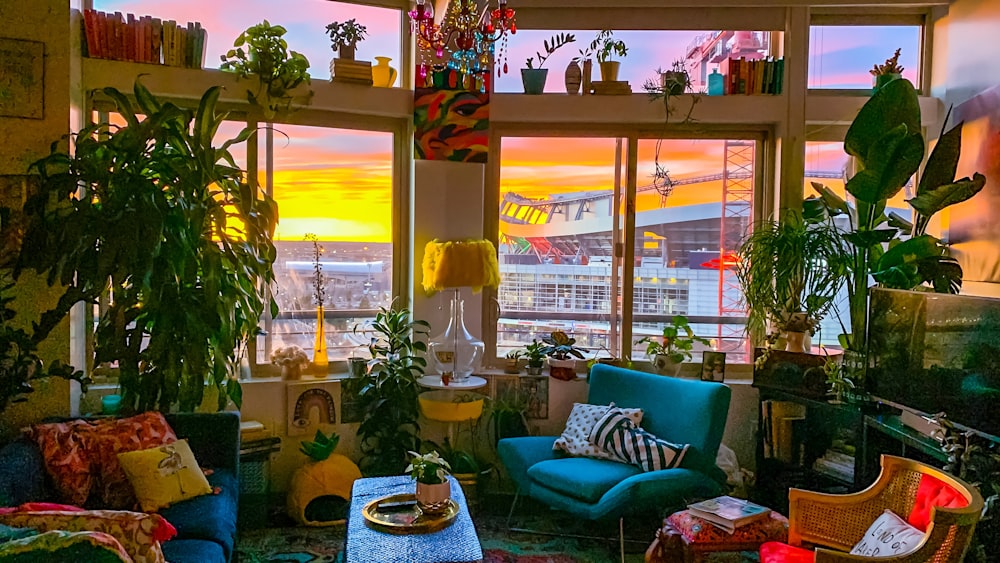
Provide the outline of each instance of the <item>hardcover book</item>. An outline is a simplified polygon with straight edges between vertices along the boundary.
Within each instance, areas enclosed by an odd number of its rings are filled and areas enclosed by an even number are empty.
[[[705,520],[730,533],[734,532],[736,528],[746,525],[769,515],[772,510],[748,501],[727,496],[721,496],[694,504],[688,505],[688,509],[692,515]]]

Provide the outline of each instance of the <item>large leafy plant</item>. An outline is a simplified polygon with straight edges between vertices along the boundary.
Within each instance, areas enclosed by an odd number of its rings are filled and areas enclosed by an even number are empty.
[[[262,23],[249,27],[234,41],[234,47],[221,57],[222,62],[220,69],[237,73],[242,78],[255,77],[259,84],[256,90],[247,90],[248,102],[262,108],[265,118],[270,122],[278,112],[290,109],[297,96],[290,93],[303,83],[310,84],[309,61],[305,56],[295,51],[290,51],[284,36],[287,32],[285,28],[277,25],[273,26],[266,19]],[[311,90],[305,100],[312,94]]]
[[[362,377],[349,380],[351,384],[359,387],[357,392],[363,418],[358,431],[362,453],[361,468],[367,475],[393,475],[403,473],[409,458],[409,452],[418,450],[421,444],[418,425],[420,388],[417,381],[426,366],[426,344],[423,340],[430,328],[428,322],[413,319],[408,309],[388,309],[382,308],[370,325],[375,334],[368,348],[372,357],[370,370]]]
[[[955,179],[961,152],[962,122],[941,133],[924,167],[913,198],[906,200],[915,213],[912,224],[894,214],[886,214],[886,203],[898,193],[916,173],[923,161],[925,148],[917,93],[909,80],[897,79],[880,88],[862,108],[846,134],[844,146],[847,153],[855,158],[858,172],[847,181],[846,190],[853,198],[853,206],[822,184],[813,183],[830,215],[847,217],[850,227],[843,235],[851,250],[846,279],[850,310],[851,333],[842,335],[841,342],[848,349],[861,352],[865,341],[868,308],[867,297],[870,276],[883,287],[908,290],[924,288],[943,293],[957,293],[961,286],[962,268],[950,255],[947,244],[926,232],[931,216],[949,206],[967,200],[984,188],[985,177],[977,172],[970,178]]]
[[[645,337],[636,341],[635,345],[646,344],[646,354],[648,358],[653,359],[659,355],[665,356],[673,363],[678,364],[692,359],[692,351],[696,342],[707,346],[711,344],[708,339],[695,335],[686,316],[682,315],[674,315],[670,321],[665,324],[662,331],[662,338],[652,337]]]
[[[736,270],[748,308],[748,331],[758,339],[764,334],[769,323],[773,322],[778,331],[811,332],[827,314],[843,282],[849,250],[837,231],[821,209],[815,211],[815,205],[806,204],[806,214],[791,210],[783,210],[779,218],[761,221],[744,240],[739,249]]]
[[[272,199],[247,183],[228,149],[254,133],[248,129],[216,146],[215,136],[226,115],[215,111],[220,88],[209,88],[193,111],[157,100],[138,80],[134,88],[134,103],[116,89],[105,89],[126,124],[121,127],[94,125],[79,132],[72,156],[57,149],[34,165],[41,177],[41,189],[24,205],[28,222],[19,266],[33,268],[64,289],[57,306],[43,316],[43,324],[63,318],[76,302],[96,303],[105,294],[111,302],[99,313],[95,338],[95,362],[117,363],[124,404],[133,409],[192,410],[202,403],[206,383],[218,388],[218,408],[223,409],[230,399],[241,404],[238,368],[247,340],[257,332],[258,319],[271,299],[275,253],[272,238],[278,212]]]

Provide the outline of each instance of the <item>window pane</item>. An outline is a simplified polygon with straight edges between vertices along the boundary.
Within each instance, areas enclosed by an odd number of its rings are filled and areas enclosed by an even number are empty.
[[[189,22],[199,22],[208,31],[205,68],[218,68],[221,61],[220,57],[233,47],[233,42],[244,30],[265,20],[287,28],[285,38],[290,49],[302,53],[310,62],[310,73],[313,78],[329,78],[329,62],[334,56],[325,27],[329,23],[354,18],[368,29],[367,39],[358,44],[357,55],[358,60],[374,60],[374,56],[390,56],[398,63],[401,51],[400,33],[402,12],[398,10],[322,0],[297,0],[292,10],[287,3],[270,0],[217,0],[212,2],[164,0],[94,0],[94,8],[98,11],[132,13],[138,16],[147,15],[164,20],[174,20],[182,26]]]
[[[877,64],[884,64],[885,60],[893,56],[896,49],[901,49],[899,64],[904,67],[903,76],[915,84],[919,81],[920,26],[810,26],[810,51],[808,77],[808,88],[847,89],[871,89],[874,77],[868,72]]]
[[[749,140],[665,140],[643,139],[639,141],[636,215],[633,320],[633,342],[645,336],[661,336],[665,321],[678,314],[687,316],[696,335],[710,339],[714,349],[725,352],[729,363],[747,362],[744,333],[745,315],[740,286],[730,266],[733,255],[752,220],[756,142]],[[632,358],[645,358],[645,345],[632,345]],[[657,160],[666,173],[654,183],[652,176]],[[705,346],[695,344],[695,361]]]
[[[609,344],[609,334],[618,315],[613,315],[611,291],[614,266],[612,256],[613,202],[616,173],[616,138],[504,138],[501,147],[500,247],[499,256],[502,282],[498,290],[501,312],[498,324],[497,351],[501,356],[559,329],[575,337],[580,346],[594,351]]]
[[[693,92],[707,91],[707,77],[716,68],[724,72],[724,59],[743,57],[757,59],[770,54],[770,33],[742,31],[615,31],[614,38],[623,40],[628,48],[627,57],[611,59],[622,61],[618,80],[629,82],[633,92],[643,92],[642,85],[648,79],[656,79],[654,70],[659,67],[668,71],[673,60],[684,60],[689,73]],[[543,49],[543,42],[560,31],[521,29],[510,43],[508,66],[510,72],[495,79],[494,92],[523,92],[519,69],[525,68],[525,60]],[[558,50],[545,61],[543,68],[549,69],[545,92],[565,92],[564,71],[571,59],[579,55],[579,51],[588,47],[598,32],[594,30],[565,32],[575,34],[576,41]],[[600,71],[595,58],[592,80],[600,80]],[[535,59],[535,68],[539,67]]]
[[[391,305],[392,297],[392,219],[393,133],[285,125],[277,125],[285,135],[276,135],[274,145],[274,197],[279,207],[279,222],[276,234],[277,259],[275,264],[276,298],[281,312],[268,329],[271,348],[258,346],[257,362],[266,363],[268,350],[278,346],[299,345],[312,357],[315,341],[317,301],[314,288],[313,243],[305,239],[307,234],[315,234],[322,251],[320,259],[324,281],[325,333],[330,361],[346,359],[368,342],[367,336],[353,334],[353,326],[373,317],[378,307]]]

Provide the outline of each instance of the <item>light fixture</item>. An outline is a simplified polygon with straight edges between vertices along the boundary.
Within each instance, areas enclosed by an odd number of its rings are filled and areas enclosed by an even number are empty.
[[[434,23],[434,9],[426,0],[418,0],[415,8],[409,12],[411,19],[411,31],[416,34],[418,50],[421,58],[418,68],[419,78],[425,79],[430,69],[442,64],[446,68],[460,72],[466,80],[476,82],[464,84],[468,88],[475,88],[485,91],[486,83],[485,76],[489,71],[492,58],[496,55],[498,75],[508,72],[506,54],[507,35],[516,33],[515,10],[507,5],[506,0],[500,0],[497,7],[480,15],[476,0],[452,0],[448,2],[445,15],[441,24]],[[438,62],[431,62],[431,53]],[[500,42],[499,50],[494,46]]]

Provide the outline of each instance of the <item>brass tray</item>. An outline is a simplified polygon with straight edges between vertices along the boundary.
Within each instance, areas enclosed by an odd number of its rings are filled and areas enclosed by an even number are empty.
[[[448,527],[459,513],[459,507],[455,501],[450,498],[445,512],[439,515],[426,515],[417,506],[415,493],[393,495],[371,501],[364,506],[362,513],[368,526],[379,531],[400,535],[419,534],[435,532]]]

